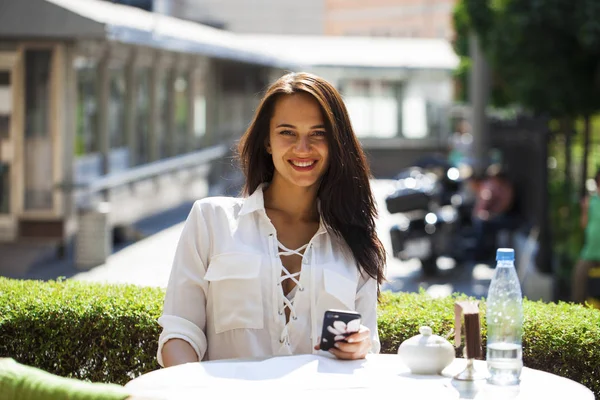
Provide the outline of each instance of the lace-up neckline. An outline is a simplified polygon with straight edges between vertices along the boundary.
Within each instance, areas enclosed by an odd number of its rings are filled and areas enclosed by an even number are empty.
[[[281,300],[283,304],[283,307],[279,309],[279,315],[284,315],[286,308],[289,310],[289,319],[297,320],[297,318],[294,303],[295,294],[299,291],[303,291],[304,289],[299,280],[300,271],[291,274],[281,261],[282,273],[279,279],[279,286],[281,286]],[[278,256],[286,256],[297,255],[303,258],[304,254],[304,250],[308,247],[308,243],[294,250],[288,248],[278,240]],[[283,291],[283,282],[289,279],[295,283],[294,287],[286,296]],[[287,322],[286,327],[287,329]]]
[[[278,256],[286,256],[297,255],[303,258],[303,251],[308,247],[308,243],[302,246],[295,250],[289,249],[278,240],[278,246],[279,250],[278,252]],[[295,284],[295,288],[300,288],[302,287],[299,280],[297,278],[300,274],[300,272],[290,273],[288,269],[284,266],[282,261],[282,274],[279,281],[281,283],[288,279],[292,280]],[[288,293],[287,297],[294,297],[289,295],[296,291],[293,289]]]

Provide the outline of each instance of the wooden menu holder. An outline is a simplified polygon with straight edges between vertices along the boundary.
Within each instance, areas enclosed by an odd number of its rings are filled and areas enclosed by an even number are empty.
[[[464,326],[465,344],[464,353],[467,363],[466,369],[454,377],[455,380],[464,381],[473,381],[481,379],[485,379],[485,375],[480,374],[475,370],[473,360],[482,358],[481,334],[480,325],[480,315],[477,301],[460,301],[455,303],[455,347],[461,346],[462,327]],[[462,323],[464,317],[464,324]]]

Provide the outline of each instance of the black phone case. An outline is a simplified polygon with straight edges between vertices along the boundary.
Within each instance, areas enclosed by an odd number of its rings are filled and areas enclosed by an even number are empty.
[[[361,315],[358,313],[353,311],[331,310],[327,310],[324,315],[320,346],[321,350],[327,351],[333,347],[336,341],[343,341],[349,335],[358,331],[360,326]]]

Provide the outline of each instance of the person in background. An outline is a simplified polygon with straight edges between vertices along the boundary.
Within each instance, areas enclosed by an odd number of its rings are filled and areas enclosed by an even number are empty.
[[[130,394],[126,388],[115,384],[93,383],[70,378],[61,377],[33,367],[21,364],[10,358],[0,358],[0,399],[5,400],[113,400],[142,400],[142,398]]]
[[[488,167],[485,177],[477,183],[477,190],[472,217],[472,223],[476,241],[474,252],[474,257],[475,261],[486,261],[494,255],[496,244],[496,234],[503,229],[513,229],[516,224],[515,190],[511,182],[503,171],[499,165],[495,164]]]
[[[365,155],[353,131],[346,108],[338,91],[324,79],[308,73],[289,73],[269,87],[238,147],[241,166],[246,178],[242,198],[214,197],[196,201],[185,224],[178,244],[166,293],[163,312],[158,321],[162,327],[157,354],[159,364],[165,367],[191,362],[231,358],[263,358],[280,355],[317,353],[320,349],[319,340],[324,313],[329,309],[353,310],[363,315],[359,331],[338,342],[330,352],[339,359],[362,359],[370,352],[378,353],[380,346],[377,330],[377,301],[385,263],[385,250],[375,231],[376,204],[370,187],[370,174]]]
[[[450,136],[448,146],[448,161],[451,166],[455,167],[459,167],[462,165],[469,165],[473,163],[473,137],[470,131],[470,125],[464,118],[457,122],[457,128],[454,133]]]
[[[572,301],[578,303],[582,303],[586,300],[588,281],[589,279],[588,274],[592,268],[600,266],[600,199],[599,195],[600,185],[600,170],[598,170],[595,176],[596,189],[590,194],[584,197],[581,202],[581,216],[580,223],[585,232],[584,246],[581,252],[579,261],[576,264],[572,276],[572,284],[571,293]]]

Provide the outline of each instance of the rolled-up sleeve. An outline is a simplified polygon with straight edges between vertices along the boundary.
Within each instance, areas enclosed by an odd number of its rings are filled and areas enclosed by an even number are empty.
[[[372,344],[371,353],[379,353],[381,347],[378,334],[377,321],[377,306],[378,302],[377,297],[377,281],[363,272],[360,278],[355,303],[356,309],[361,315],[361,320],[362,324],[370,329]]]
[[[168,340],[176,338],[185,340],[193,347],[198,356],[198,360],[202,360],[206,352],[207,344],[205,331],[206,327],[206,296],[208,288],[208,282],[204,280],[207,262],[207,256],[210,245],[210,239],[200,203],[196,201],[184,225],[182,233],[177,246],[165,297],[162,316],[158,320],[159,325],[163,328],[159,338],[157,357],[158,363],[163,367],[162,352],[163,346]]]

